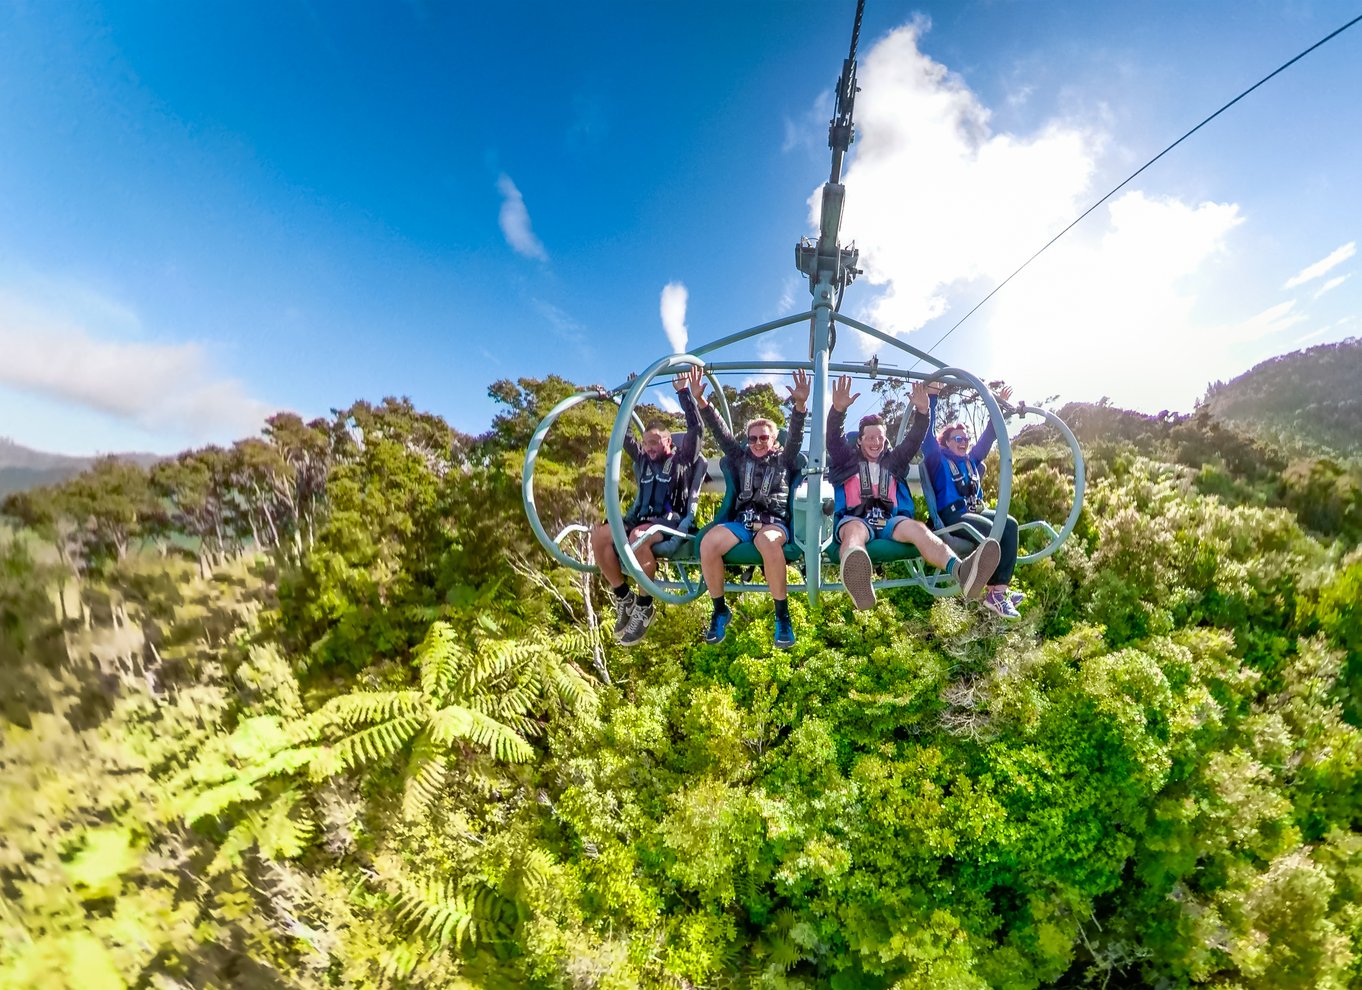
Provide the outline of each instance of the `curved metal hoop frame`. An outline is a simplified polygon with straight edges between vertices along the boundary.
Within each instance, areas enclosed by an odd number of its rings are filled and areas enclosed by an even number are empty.
[[[1041,529],[1050,535],[1050,540],[1046,546],[1035,552],[1018,556],[1017,563],[1024,564],[1036,562],[1053,554],[1071,534],[1080,516],[1085,489],[1085,464],[1080,446],[1071,429],[1054,413],[1039,407],[1026,406],[1022,415],[1039,415],[1059,431],[1069,445],[1074,461],[1074,497],[1069,514],[1058,533],[1047,521],[1031,521],[1019,525],[1019,532],[1031,529]]]
[[[533,485],[536,459],[547,434],[562,413],[588,400],[620,402],[616,396],[589,389],[567,397],[554,406],[537,427],[528,446],[522,472],[522,497],[529,523],[540,544],[560,563],[579,572],[597,573],[599,568],[566,554],[561,545],[563,540],[573,532],[590,532],[590,528],[579,524],[569,525],[551,539],[543,526],[538,512]],[[633,420],[642,431],[643,423],[634,415]]]

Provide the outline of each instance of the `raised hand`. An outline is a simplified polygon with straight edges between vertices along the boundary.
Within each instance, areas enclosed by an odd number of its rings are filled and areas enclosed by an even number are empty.
[[[933,393],[932,388],[921,381],[916,381],[910,391],[910,401],[914,408],[921,413],[928,413],[930,409],[930,397]]]
[[[693,397],[700,408],[704,408],[707,404],[704,395],[706,384],[703,369],[698,366],[693,366],[683,375],[677,377],[683,379],[691,392]]]
[[[1013,391],[1010,385],[1003,384],[994,394],[1000,402],[1005,403],[1009,401]]]
[[[681,372],[674,376],[672,380],[673,387],[676,393],[679,394],[687,390],[690,386],[690,381],[688,376],[688,372]]]
[[[851,393],[852,381],[850,375],[842,375],[834,383],[831,398],[833,408],[844,413],[862,393]]]
[[[806,404],[811,390],[811,380],[807,372],[802,369],[796,369],[793,374],[795,383],[793,387],[787,386],[788,397],[796,410],[801,412],[805,411]]]

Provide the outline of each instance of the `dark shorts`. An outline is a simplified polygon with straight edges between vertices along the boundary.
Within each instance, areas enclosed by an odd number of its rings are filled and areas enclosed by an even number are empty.
[[[746,525],[740,522],[725,522],[718,525],[732,533],[738,538],[740,543],[753,543],[756,534],[759,530],[755,531],[748,529]],[[764,522],[762,528],[771,527],[778,528],[788,542],[789,538],[789,530],[783,522],[777,521]]]
[[[847,515],[843,516],[837,521],[834,536],[834,543],[838,545],[842,542],[841,535],[842,529],[845,524],[852,523],[858,524],[870,533],[869,539],[892,540],[894,531],[901,520],[913,518],[905,514],[890,516],[879,528],[872,525],[867,519],[857,516]]]

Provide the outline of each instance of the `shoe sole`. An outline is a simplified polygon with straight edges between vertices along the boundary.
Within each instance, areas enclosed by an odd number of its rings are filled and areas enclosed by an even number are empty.
[[[1001,551],[997,540],[988,539],[959,565],[960,580],[962,597],[973,599],[981,597],[987,586],[987,581],[996,569],[1000,559]]]
[[[852,599],[856,609],[865,610],[873,608],[876,603],[876,594],[873,584],[873,565],[866,551],[859,547],[849,552],[841,565],[843,585]]]

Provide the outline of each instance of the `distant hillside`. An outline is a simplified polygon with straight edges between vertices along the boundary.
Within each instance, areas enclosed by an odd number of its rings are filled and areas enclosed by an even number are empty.
[[[89,467],[97,458],[93,456],[83,457],[50,453],[27,448],[6,437],[0,437],[0,499],[10,493],[30,489],[60,482],[77,474]],[[161,459],[159,455],[144,453],[122,453],[115,456],[133,461],[147,467]]]
[[[1304,450],[1351,458],[1362,458],[1362,339],[1350,338],[1338,343],[1326,344],[1272,358],[1227,383],[1216,382],[1208,390],[1204,401],[1212,416],[1247,433],[1273,441],[1290,450]]]

